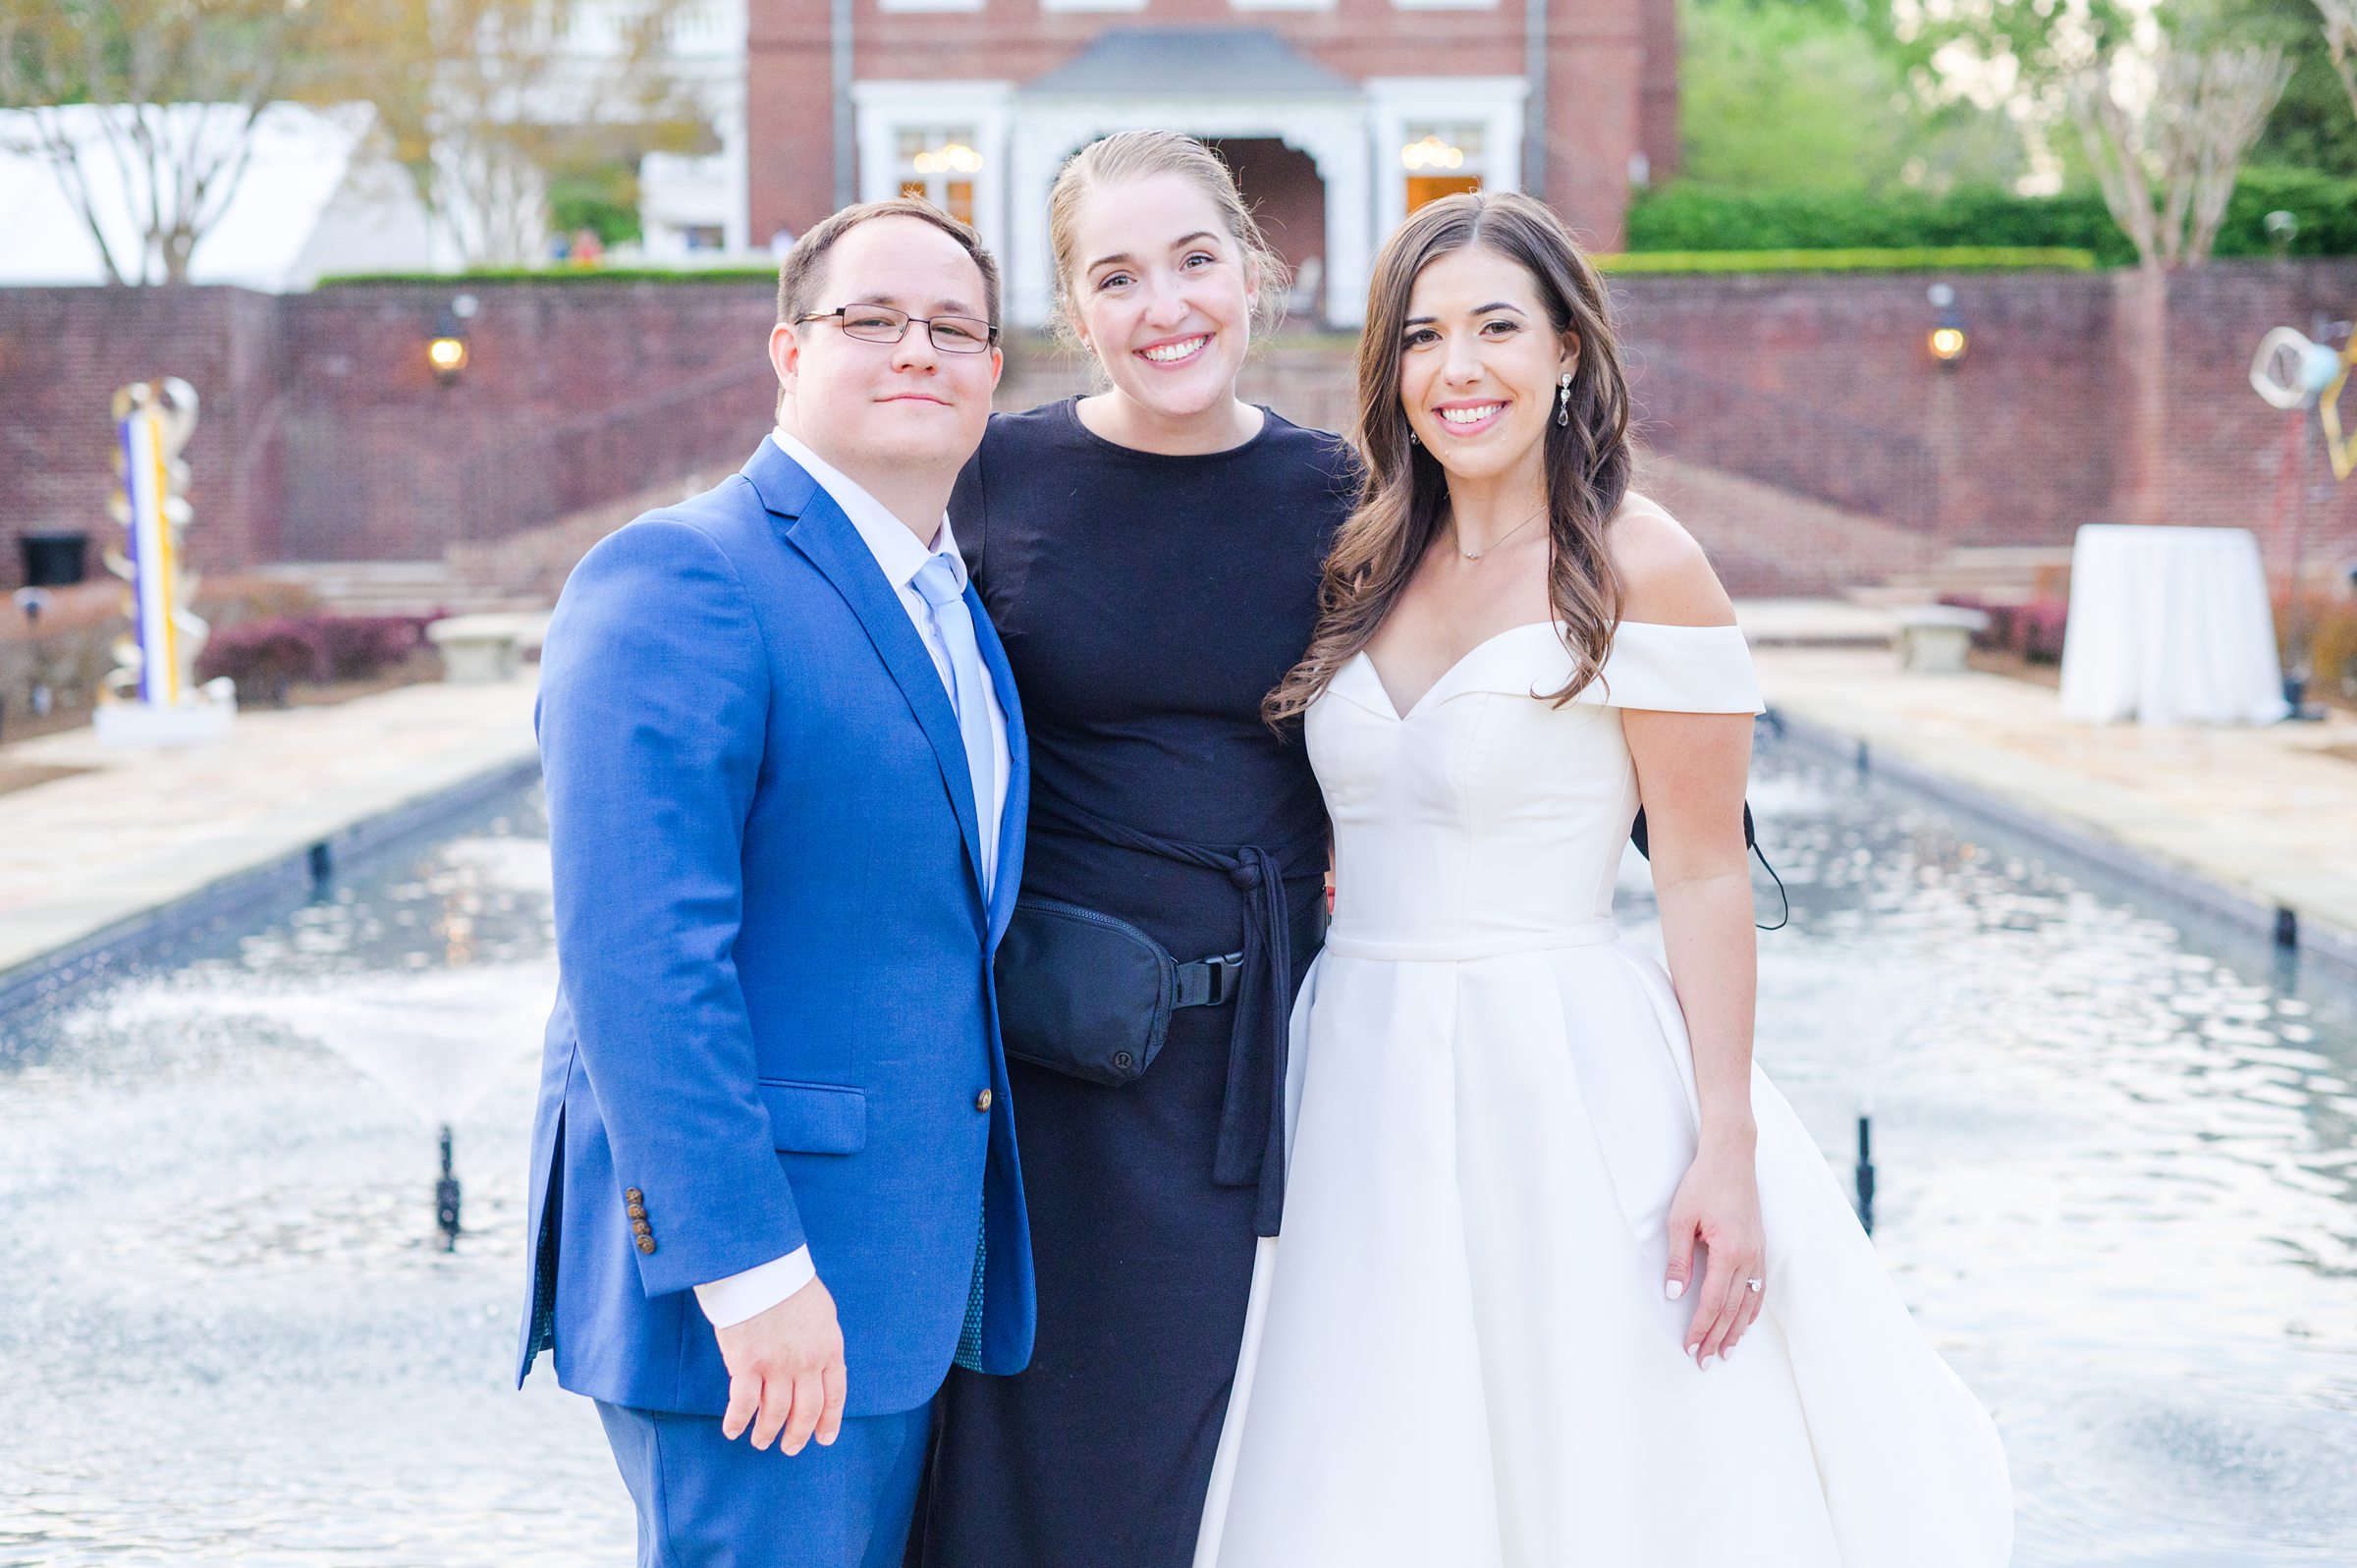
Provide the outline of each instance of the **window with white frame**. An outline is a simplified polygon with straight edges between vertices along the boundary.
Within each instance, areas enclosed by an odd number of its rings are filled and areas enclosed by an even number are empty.
[[[1398,153],[1398,164],[1405,189],[1404,211],[1411,213],[1442,196],[1484,189],[1486,130],[1480,123],[1410,122],[1406,125],[1403,142]]]
[[[975,221],[975,178],[984,166],[984,156],[974,145],[980,136],[972,126],[901,130],[898,136],[899,182],[902,194],[926,198],[968,225]]]

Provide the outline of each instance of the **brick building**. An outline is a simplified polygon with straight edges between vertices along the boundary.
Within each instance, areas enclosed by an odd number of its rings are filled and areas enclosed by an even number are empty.
[[[1122,129],[1157,127],[1199,135],[1221,147],[1299,279],[1294,309],[1341,327],[1359,322],[1370,262],[1380,239],[1421,200],[1467,187],[1540,191],[1596,246],[1617,247],[1631,185],[1671,170],[1677,145],[1675,0],[747,0],[745,96],[749,226],[755,236],[804,229],[843,201],[921,189],[977,224],[1006,264],[1012,318],[1034,326],[1050,307],[1045,198],[1061,161],[1091,138]]]

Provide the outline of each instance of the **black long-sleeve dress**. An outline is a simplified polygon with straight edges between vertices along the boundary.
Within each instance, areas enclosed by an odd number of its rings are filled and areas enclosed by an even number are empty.
[[[1183,962],[1247,947],[1253,925],[1285,924],[1251,960],[1236,1001],[1174,1012],[1166,1046],[1142,1079],[1110,1088],[1011,1059],[1010,1070],[1038,1281],[1038,1336],[1030,1370],[1012,1379],[952,1372],[909,1560],[929,1568],[1187,1568],[1227,1404],[1259,1233],[1273,1231],[1283,1163],[1267,1157],[1271,1115],[1281,1120],[1283,1019],[1321,934],[1328,822],[1296,727],[1282,736],[1261,721],[1260,702],[1303,652],[1313,627],[1320,563],[1352,500],[1353,461],[1342,441],[1267,414],[1257,437],[1224,454],[1180,457],[1137,453],[1092,434],[1069,401],[994,420],[952,504],[952,519],[1015,675],[1030,740],[1033,800],[1022,891],[1107,912],[1143,928]],[[1147,839],[1177,840],[1199,864],[1135,846]]]

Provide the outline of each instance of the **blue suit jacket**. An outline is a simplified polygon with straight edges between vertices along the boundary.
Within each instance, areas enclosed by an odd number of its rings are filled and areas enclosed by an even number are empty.
[[[958,722],[938,670],[874,558],[841,510],[802,468],[767,440],[740,473],[710,492],[640,517],[592,549],[569,580],[545,641],[538,715],[554,864],[561,992],[547,1032],[530,1176],[531,1284],[518,1380],[550,1343],[563,1386],[615,1404],[720,1415],[727,1372],[691,1289],[808,1246],[841,1313],[851,1416],[909,1410],[933,1395],[953,1361],[969,1294],[979,1223],[987,1229],[982,1367],[1012,1373],[1029,1361],[1035,1315],[1031,1260],[990,963],[1020,881],[1028,774],[1020,711],[1003,651],[973,591],[965,596],[1008,724],[1012,768],[992,898],[980,894],[978,819]]]

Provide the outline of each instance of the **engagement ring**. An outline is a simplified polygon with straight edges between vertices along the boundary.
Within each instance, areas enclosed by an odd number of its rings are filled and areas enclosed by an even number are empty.
[[[1759,1278],[1750,1278],[1745,1281],[1748,1290],[1753,1293],[1761,1293],[1764,1288],[1764,1281]]]

